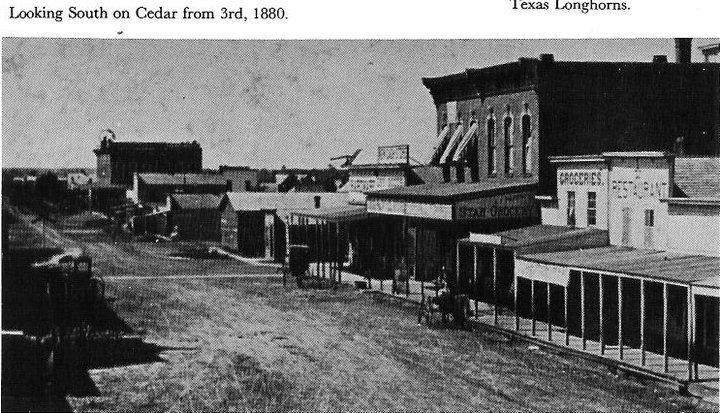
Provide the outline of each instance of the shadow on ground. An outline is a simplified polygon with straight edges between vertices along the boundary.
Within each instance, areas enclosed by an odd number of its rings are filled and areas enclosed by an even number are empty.
[[[159,355],[165,351],[186,349],[165,347],[143,342],[140,336],[133,335],[130,327],[105,300],[91,309],[80,325],[76,323],[58,326],[56,322],[58,310],[49,310],[48,301],[44,294],[48,275],[32,268],[32,263],[57,253],[57,249],[43,248],[26,248],[7,251],[2,258],[2,322],[3,326],[2,343],[2,411],[72,411],[65,396],[100,396],[99,392],[88,373],[88,369],[100,369],[165,361]]]

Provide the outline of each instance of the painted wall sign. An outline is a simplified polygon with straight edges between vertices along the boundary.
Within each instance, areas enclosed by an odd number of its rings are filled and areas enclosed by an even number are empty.
[[[390,163],[394,164],[409,163],[409,145],[395,145],[393,146],[378,146],[378,163],[383,163],[385,164]]]
[[[401,172],[400,175],[376,176],[350,176],[346,185],[347,190],[353,192],[368,192],[376,190],[386,189],[405,186],[405,179]]]
[[[558,185],[590,186],[599,186],[604,184],[603,177],[603,172],[600,170],[595,171],[583,170],[574,170],[570,171],[558,171]]]
[[[639,199],[650,198],[663,198],[668,196],[668,182],[641,176],[639,173],[634,179],[613,179],[611,182],[612,197],[625,199],[630,197]]]
[[[371,213],[425,218],[445,220],[452,220],[452,206],[448,204],[436,204],[409,202],[398,200],[375,198],[367,198],[367,211]]]
[[[483,197],[475,199],[458,202],[455,206],[456,216],[457,220],[477,220],[490,219],[513,218],[528,218],[537,216],[537,212],[535,206],[535,192],[523,192],[519,193]]]

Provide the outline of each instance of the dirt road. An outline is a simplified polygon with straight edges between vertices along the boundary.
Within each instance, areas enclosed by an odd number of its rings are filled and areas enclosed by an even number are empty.
[[[234,260],[175,260],[167,257],[169,244],[112,242],[103,234],[74,233],[70,235],[55,231],[50,236],[55,242],[80,244],[93,257],[96,270],[106,275],[132,278],[108,278],[108,295],[114,298],[115,312],[149,343],[161,345],[160,361],[89,371],[97,392],[96,396],[68,397],[68,401],[75,410],[187,411],[230,410],[350,410],[354,411],[439,410],[466,411],[489,410],[668,410],[693,409],[697,401],[648,383],[615,374],[600,365],[540,350],[529,349],[527,345],[487,331],[470,332],[416,324],[416,306],[389,298],[350,290],[299,290],[294,286],[283,287],[279,278],[265,276],[269,269],[252,267]],[[247,274],[243,277],[181,278],[177,275],[236,274]]]

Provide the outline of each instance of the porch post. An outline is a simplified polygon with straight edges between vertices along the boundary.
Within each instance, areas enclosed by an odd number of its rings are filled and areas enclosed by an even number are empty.
[[[697,333],[697,326],[696,303],[696,299],[694,294],[691,290],[691,297],[692,319],[692,336],[693,350],[693,354],[695,354],[696,339]],[[694,376],[695,380],[699,380],[698,364],[697,357],[693,357]]]
[[[582,349],[586,351],[586,337],[585,314],[585,272],[580,270],[581,292],[581,329]]]
[[[668,342],[667,338],[668,322],[668,287],[667,283],[663,283],[663,358],[664,372],[667,373],[668,371]]]
[[[535,280],[531,278],[531,321],[532,319],[531,328],[531,333],[534,337],[536,330],[535,309]]]
[[[320,275],[320,239],[319,224],[319,220],[314,218],[315,234],[316,266],[316,275],[319,279]]]
[[[568,285],[566,285],[563,291],[564,293],[564,310],[565,332],[565,342],[566,346],[569,346],[569,332],[568,309]],[[569,285],[569,280],[568,283]]]
[[[604,316],[603,305],[604,292],[603,285],[603,275],[600,273],[598,273],[599,291],[599,329],[600,347],[600,351],[601,355],[604,355],[605,348],[604,337],[604,319],[603,314]]]
[[[410,293],[410,282],[409,265],[408,242],[408,229],[407,218],[405,215],[403,218],[403,244],[402,249],[404,257],[405,265],[406,289],[406,297],[409,297]]]
[[[547,310],[547,316],[546,314],[548,330],[547,331],[548,341],[552,341],[552,330],[551,305],[551,283],[546,282],[546,290],[547,302],[546,306]]]
[[[623,298],[622,277],[619,276],[617,277],[618,281],[618,333],[619,356],[622,361],[624,355],[623,350],[623,337],[622,322],[623,310],[622,312]]]
[[[513,271],[514,293],[513,291],[514,296],[514,300],[515,322],[515,330],[519,332],[520,326],[520,321],[518,305],[518,297],[519,283],[519,279],[516,271]]]
[[[477,275],[477,266],[478,248],[476,244],[473,244],[473,281],[475,293],[475,317],[477,320],[479,316],[478,314],[479,284]]]
[[[330,269],[327,261],[328,255],[330,248],[328,241],[329,226],[328,221],[322,220],[321,232],[323,249],[322,260],[323,278],[331,279]]]
[[[342,267],[344,262],[344,258],[342,253],[341,232],[341,226],[340,222],[336,222],[336,244],[337,266],[337,270],[336,268],[338,282],[341,283],[342,281]]]
[[[687,335],[687,347],[688,369],[688,381],[692,380],[692,365],[693,347],[692,332],[693,334],[692,321],[691,323],[693,313],[692,304],[691,286],[687,286],[687,309],[686,313]]]
[[[645,346],[645,280],[641,278],[640,283],[640,338],[641,360],[641,365],[644,366],[646,361]]]
[[[338,254],[337,241],[337,223],[333,222],[328,222],[328,235],[329,249],[331,253],[328,259],[331,275],[333,282],[337,282],[337,258]],[[333,234],[335,234],[335,241],[332,240]]]
[[[458,292],[459,282],[459,272],[460,266],[459,257],[460,243],[456,241],[456,256],[455,279],[456,277],[455,286],[455,290],[456,294]]]
[[[493,302],[494,320],[494,324],[497,325],[498,323],[498,307],[497,284],[497,249],[493,247],[493,255],[492,259],[493,267]]]
[[[289,221],[286,226],[286,230],[285,233],[286,237],[285,248],[285,256],[284,263],[287,264],[289,263],[289,255],[290,245],[292,240],[291,233],[294,221],[294,215],[290,215],[289,217]]]

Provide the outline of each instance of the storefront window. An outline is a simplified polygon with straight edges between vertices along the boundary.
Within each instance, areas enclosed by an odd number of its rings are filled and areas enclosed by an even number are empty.
[[[508,111],[508,115],[504,118],[504,129],[505,157],[504,161],[505,169],[505,174],[508,175],[513,173],[513,134],[512,127],[513,121]]]
[[[495,117],[494,119],[492,108],[490,108],[490,115],[487,121],[487,135],[488,157],[488,175],[492,175],[496,174],[496,152],[495,129]]]
[[[588,192],[587,218],[587,222],[588,226],[592,226],[596,225],[596,216],[597,212],[596,207],[597,200],[596,199],[596,192]]]
[[[654,227],[654,210],[645,210],[645,226],[648,227]]]
[[[568,191],[567,206],[567,225],[573,227],[576,225],[575,210],[575,191]]]
[[[522,156],[523,160],[523,172],[527,174],[531,173],[532,169],[531,150],[531,119],[529,113],[522,116],[521,124],[522,128],[522,134],[523,152]],[[527,109],[527,103],[526,105],[526,111]]]

